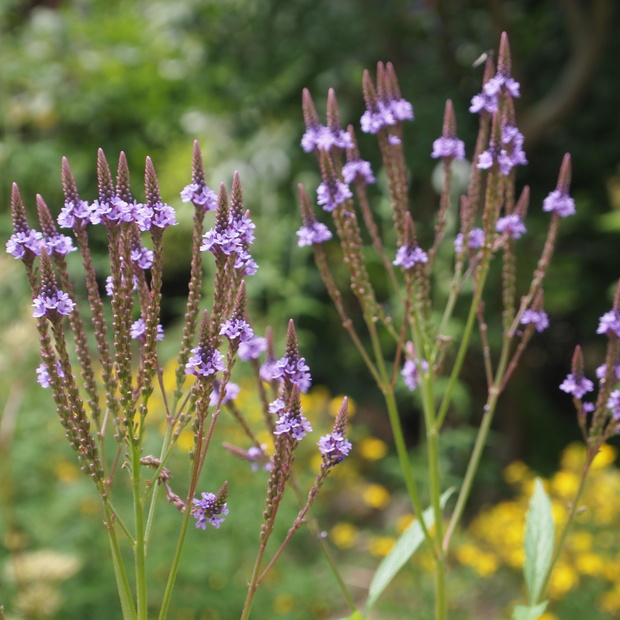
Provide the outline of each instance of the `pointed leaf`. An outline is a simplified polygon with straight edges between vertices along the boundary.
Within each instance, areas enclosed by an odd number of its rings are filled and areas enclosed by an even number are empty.
[[[513,611],[512,620],[537,620],[545,611],[549,601],[545,601],[535,606],[529,606],[517,605]]]
[[[424,536],[419,519],[416,519],[401,535],[390,552],[379,565],[370,584],[366,610],[366,616],[382,593],[402,567],[410,558],[424,540]],[[423,513],[424,524],[429,528],[434,524],[434,513],[432,507],[428,507]],[[439,500],[442,508],[454,491],[453,487],[444,492]]]
[[[354,611],[350,616],[341,618],[340,620],[363,620],[363,618],[359,611]]]
[[[530,605],[534,605],[538,601],[553,555],[555,529],[552,512],[551,503],[545,491],[541,479],[537,477],[535,484],[526,519],[526,526],[524,543],[525,557],[524,574],[529,596]]]

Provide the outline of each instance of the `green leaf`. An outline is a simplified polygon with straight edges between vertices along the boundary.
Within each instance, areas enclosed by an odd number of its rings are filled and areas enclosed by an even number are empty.
[[[349,616],[345,618],[344,617],[339,620],[363,620],[363,618],[359,611],[355,611],[354,613]]]
[[[374,575],[370,585],[365,615],[367,615],[371,608],[376,602],[384,590],[402,567],[410,558],[424,540],[424,536],[419,519],[416,519],[401,535],[390,552],[379,565]],[[429,528],[434,524],[434,513],[432,507],[428,507],[423,513],[424,524]],[[442,508],[454,491],[454,487],[444,492],[439,500]]]
[[[544,612],[548,604],[548,601],[546,601],[534,606],[528,606],[518,605],[514,608],[512,618],[514,620],[537,620]]]
[[[524,543],[525,557],[524,573],[531,608],[539,600],[546,576],[551,564],[553,554],[555,530],[550,500],[545,491],[541,478],[536,478],[534,489],[526,519],[526,526]]]

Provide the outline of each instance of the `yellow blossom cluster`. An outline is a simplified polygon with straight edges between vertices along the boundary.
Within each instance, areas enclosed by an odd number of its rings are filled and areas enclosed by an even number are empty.
[[[553,573],[549,587],[549,594],[552,599],[559,599],[572,590],[583,585],[589,579],[603,580],[607,586],[597,602],[599,608],[612,614],[620,614],[620,531],[617,526],[620,521],[620,470],[613,465],[618,453],[612,446],[604,445],[592,464],[577,516],[563,552]],[[471,523],[464,539],[455,549],[455,557],[461,564],[469,566],[482,576],[493,574],[502,566],[521,571],[524,561],[523,542],[525,518],[536,474],[521,462],[514,462],[507,467],[504,473],[505,480],[517,491],[515,498],[484,509]],[[550,497],[557,532],[565,521],[569,506],[577,490],[585,458],[585,446],[575,443],[568,446],[562,454],[559,470],[544,483]]]

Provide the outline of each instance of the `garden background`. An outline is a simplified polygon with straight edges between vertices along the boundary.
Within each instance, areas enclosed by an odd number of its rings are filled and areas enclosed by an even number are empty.
[[[545,219],[537,206],[553,188],[563,153],[571,152],[577,215],[564,222],[544,296],[551,327],[535,339],[501,402],[495,432],[481,470],[468,533],[455,560],[465,619],[474,611],[501,618],[505,604],[519,595],[519,578],[510,560],[476,540],[477,517],[502,519],[490,506],[511,506],[512,483],[528,479],[530,469],[548,477],[570,471],[570,453],[560,454],[579,434],[569,397],[558,390],[577,342],[583,346],[587,366],[602,358],[604,344],[594,334],[598,318],[609,309],[620,262],[620,125],[616,112],[620,98],[618,16],[614,0],[446,1],[317,0],[145,1],[99,0],[47,1],[4,0],[0,7],[0,229],[3,239],[10,237],[9,186],[16,181],[32,214],[38,192],[56,214],[62,205],[60,159],[67,155],[83,198],[96,197],[96,150],[101,146],[112,163],[123,149],[137,184],[147,155],[154,159],[164,199],[177,208],[181,225],[166,233],[165,324],[171,346],[186,292],[192,212],[180,202],[179,192],[189,181],[193,139],[201,142],[208,184],[216,188],[238,169],[258,236],[253,252],[261,270],[249,285],[252,312],[260,328],[270,324],[281,344],[289,316],[296,320],[302,352],[312,370],[315,388],[306,403],[319,431],[329,426],[336,395],[349,394],[355,402],[352,460],[332,480],[318,513],[355,586],[363,589],[368,574],[408,518],[400,500],[388,427],[379,396],[344,335],[308,253],[297,248],[295,233],[300,224],[296,196],[299,181],[313,189],[320,181],[311,158],[298,147],[302,134],[301,89],[308,86],[322,111],[328,88],[336,90],[344,124],[357,122],[362,113],[361,75],[381,60],[394,62],[404,96],[413,103],[416,119],[404,129],[412,185],[412,209],[417,220],[430,221],[439,200],[432,181],[435,164],[429,157],[433,140],[440,135],[445,98],[454,100],[459,134],[471,151],[478,121],[466,111],[483,78],[479,56],[497,46],[501,30],[510,34],[514,76],[522,85],[517,114],[529,163],[518,171],[518,183],[532,186],[532,200],[523,252],[543,234]],[[82,481],[54,414],[51,396],[34,382],[39,356],[22,264],[5,255],[0,258],[0,466],[0,602],[17,618],[110,618],[117,608],[112,572],[103,538],[96,538],[102,517],[86,481]],[[252,485],[253,473],[229,456],[222,456],[222,467],[231,470],[247,492],[230,500],[231,517],[216,537],[192,533],[171,617],[180,620],[231,618],[239,614],[258,527],[263,484]],[[257,600],[256,617],[330,618],[344,607],[308,534],[302,532]],[[446,464],[457,480],[470,447],[484,389],[482,363],[472,357],[458,410],[453,415]],[[560,616],[615,617],[620,607],[620,585],[593,568],[582,570],[574,560],[580,589]],[[8,567],[10,552],[47,552],[32,559],[35,587],[29,596],[49,610],[36,612],[18,601],[20,590]],[[395,585],[381,617],[399,618],[400,591],[415,574],[422,599],[430,592],[421,558]],[[412,449],[419,442],[416,407],[405,406],[405,422]],[[474,577],[494,574],[491,601]],[[361,142],[366,159],[379,161],[370,143]],[[607,485],[618,484],[610,452]],[[161,541],[162,567],[168,552],[165,529]],[[609,528],[612,548],[620,549],[620,538]],[[478,549],[468,561],[467,543]],[[177,514],[170,510],[170,532]]]

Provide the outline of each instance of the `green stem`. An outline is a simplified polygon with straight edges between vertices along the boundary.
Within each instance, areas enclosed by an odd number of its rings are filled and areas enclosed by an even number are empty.
[[[141,472],[140,454],[139,443],[133,444],[132,483],[133,500],[134,508],[135,536],[134,550],[136,583],[137,605],[137,620],[148,620],[147,611],[146,557],[145,542],[144,513],[140,490]]]
[[[123,620],[137,620],[136,610],[134,604],[130,586],[115,529],[115,517],[110,505],[103,497],[103,504],[106,521],[106,529],[110,545],[116,582],[123,616]]]
[[[555,547],[554,553],[542,586],[539,592],[538,597],[534,604],[543,601],[551,579],[554,568],[560,556],[565,544],[567,537],[572,525],[579,506],[579,502],[585,488],[587,476],[591,465],[598,450],[588,449],[579,485],[569,511],[567,519],[563,527]]]
[[[179,565],[183,547],[191,514],[191,507],[187,506],[184,513],[178,540],[166,587],[164,593],[160,610],[159,620],[166,620],[169,607]]]
[[[464,361],[469,346],[481,299],[486,279],[489,269],[491,254],[488,250],[484,255],[480,267],[478,282],[470,308],[465,328],[460,344],[456,359],[454,364],[443,399],[436,418],[439,429],[442,425],[452,400],[452,395]]]

